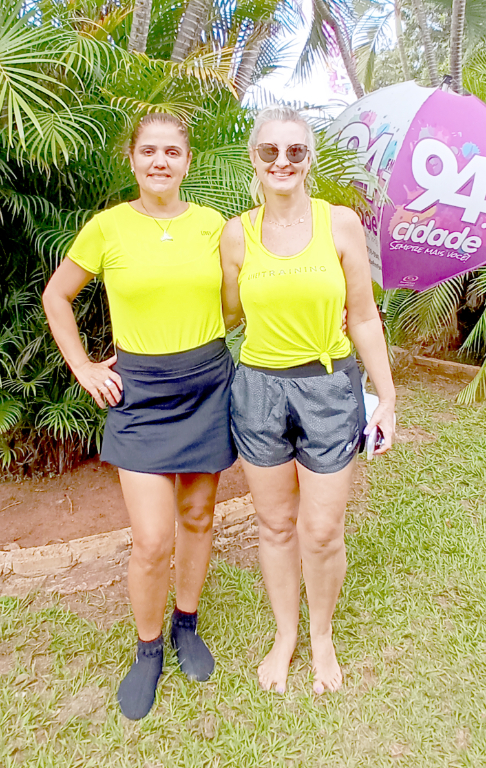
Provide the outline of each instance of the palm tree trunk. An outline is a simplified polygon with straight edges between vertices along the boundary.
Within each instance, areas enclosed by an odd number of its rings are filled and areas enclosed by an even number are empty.
[[[439,87],[440,83],[438,74],[436,58],[429,31],[427,24],[427,22],[423,0],[412,0],[412,4],[414,8],[422,35],[422,41],[424,45],[426,59],[430,77],[431,85],[434,87]]]
[[[263,40],[248,43],[244,49],[234,82],[239,100],[241,101],[251,83],[253,74],[262,46]]]
[[[206,23],[211,5],[211,0],[189,0],[183,15],[171,56],[171,60],[175,62],[182,62],[199,42],[200,34]]]
[[[452,13],[450,43],[450,73],[452,78],[451,87],[454,92],[459,94],[463,94],[462,79],[462,48],[464,28],[466,0],[453,0]]]
[[[405,50],[403,33],[403,29],[401,21],[401,15],[400,0],[395,0],[394,10],[395,12],[395,27],[398,47],[403,74],[405,80],[410,80],[411,78],[406,51]]]
[[[258,59],[260,55],[263,43],[267,40],[272,33],[272,25],[275,22],[271,21],[261,22],[256,24],[248,21],[244,24],[247,30],[246,38],[242,42],[243,49],[240,60],[234,80],[235,87],[240,101],[241,101],[252,81],[252,77],[255,70]],[[243,29],[240,26],[240,36]]]
[[[333,30],[337,45],[338,45],[345,68],[357,98],[364,97],[364,91],[358,77],[355,62],[348,44],[343,34],[340,26],[338,22],[334,17],[325,3],[322,3],[322,15],[326,22]]]
[[[141,53],[145,53],[146,49],[151,17],[152,0],[137,0],[137,4],[134,9],[132,23],[128,45],[128,52],[136,51]]]

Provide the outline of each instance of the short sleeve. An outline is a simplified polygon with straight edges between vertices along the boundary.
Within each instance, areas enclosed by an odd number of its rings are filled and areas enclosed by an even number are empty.
[[[219,233],[220,236],[222,232],[226,223],[226,221],[223,217],[219,212],[215,212],[217,213],[216,225]]]
[[[98,275],[103,271],[103,265],[106,248],[106,241],[103,235],[97,216],[95,216],[80,231],[67,255],[71,260],[83,269],[93,274]]]

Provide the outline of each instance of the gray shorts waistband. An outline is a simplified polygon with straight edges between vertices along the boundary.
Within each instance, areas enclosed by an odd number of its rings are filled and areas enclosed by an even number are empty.
[[[252,369],[268,375],[286,378],[301,378],[317,376],[328,375],[327,369],[318,359],[298,366],[284,369],[274,369],[258,367],[245,364],[240,362],[240,366]],[[333,372],[345,370],[356,361],[353,355],[350,355],[345,358],[332,360]]]

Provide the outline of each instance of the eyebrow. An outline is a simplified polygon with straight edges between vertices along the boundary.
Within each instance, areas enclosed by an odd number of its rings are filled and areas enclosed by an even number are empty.
[[[182,147],[178,145],[167,145],[162,148],[166,151],[171,149],[182,150]],[[143,150],[144,149],[155,149],[158,147],[155,145],[141,145],[139,149]]]

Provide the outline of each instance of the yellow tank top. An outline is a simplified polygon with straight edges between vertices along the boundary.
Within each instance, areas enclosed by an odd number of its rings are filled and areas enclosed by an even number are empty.
[[[68,254],[69,258],[88,272],[101,276],[105,283],[110,309],[114,341],[123,351],[144,354],[169,354],[195,348],[225,335],[221,304],[222,273],[219,255],[219,241],[224,222],[223,217],[215,210],[190,203],[186,211],[168,222],[154,219],[137,211],[128,203],[123,203],[96,215],[82,229]],[[173,240],[160,241],[165,227]]]
[[[329,202],[312,198],[311,205],[313,228],[312,239],[304,250],[292,257],[275,256],[263,246],[261,234],[264,205],[260,208],[253,226],[248,212],[241,215],[246,247],[243,265],[239,276],[240,296],[246,319],[246,331],[240,357],[242,363],[256,367],[280,369],[289,368],[318,360],[332,373],[332,360],[346,358],[351,352],[350,342],[341,329],[346,293],[345,278],[332,236]]]

